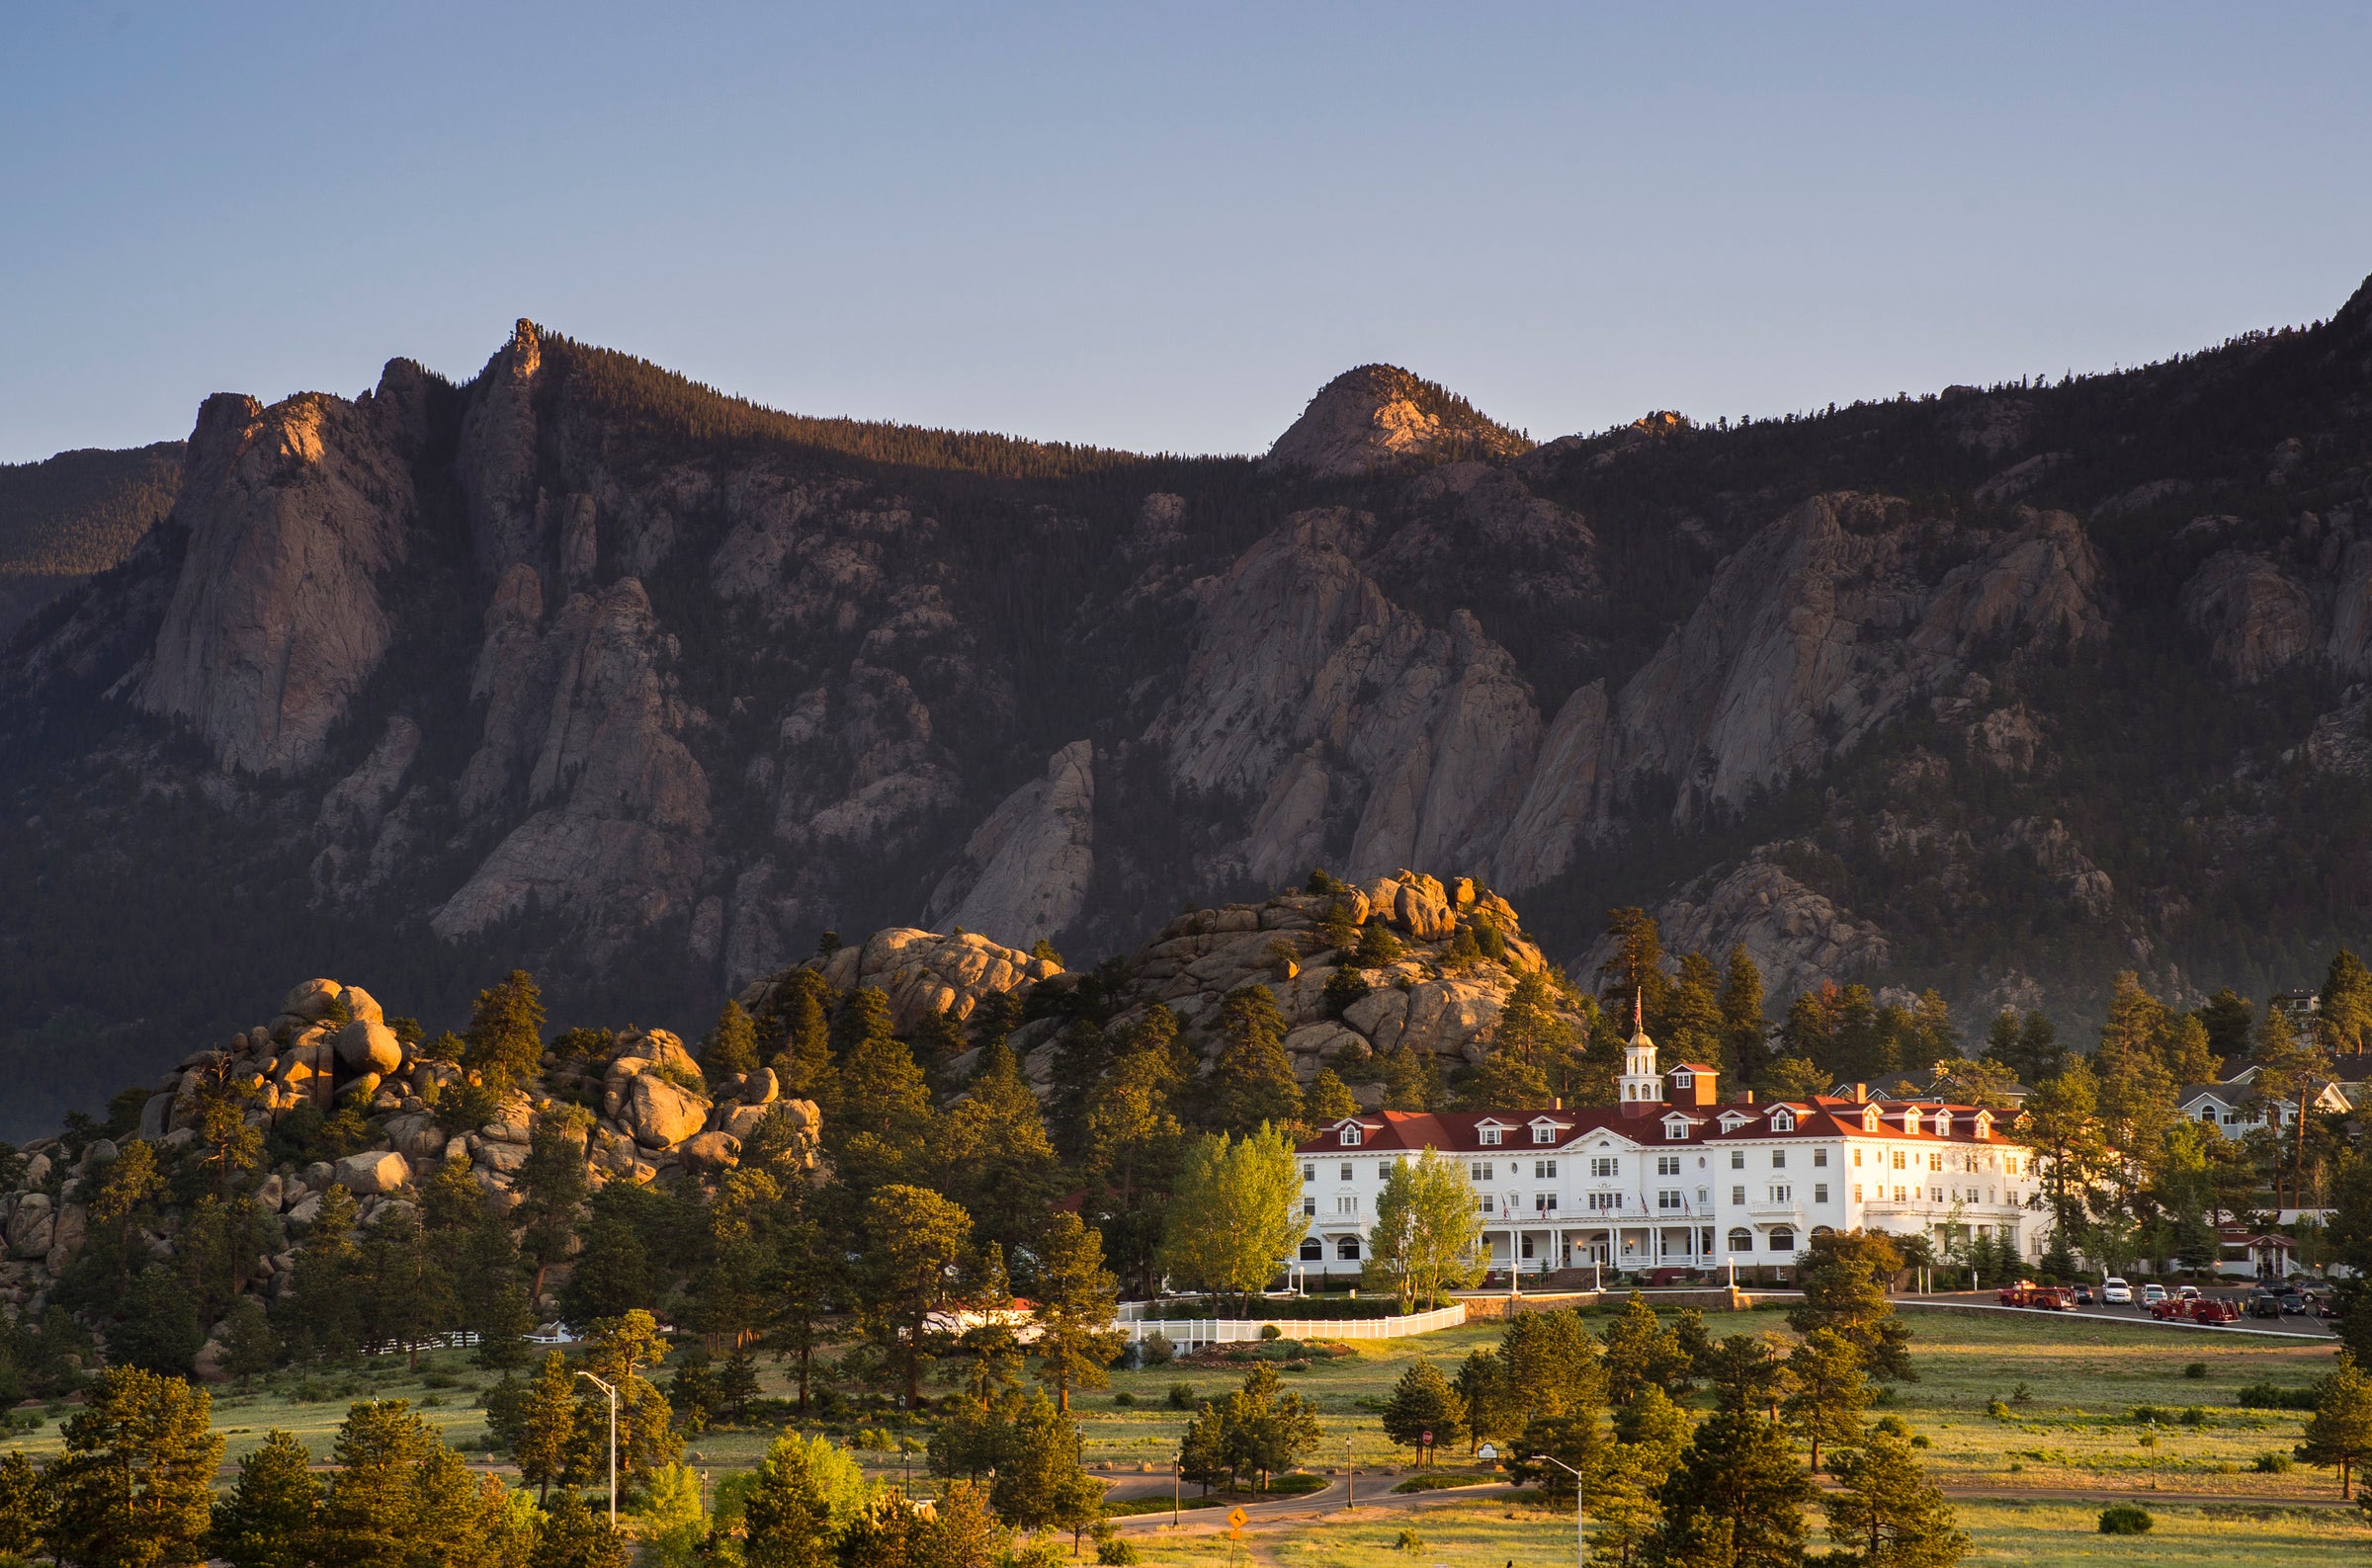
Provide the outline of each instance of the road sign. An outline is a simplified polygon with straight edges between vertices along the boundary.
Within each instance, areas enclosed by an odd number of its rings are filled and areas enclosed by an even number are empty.
[[[1241,1528],[1248,1520],[1241,1506],[1232,1509],[1228,1517],[1231,1538],[1239,1536]]]
[[[1498,1456],[1495,1445],[1485,1443],[1478,1451],[1478,1457],[1484,1461],[1495,1461]]]
[[[1422,1432],[1422,1442],[1429,1446],[1433,1441],[1433,1434],[1429,1430]]]

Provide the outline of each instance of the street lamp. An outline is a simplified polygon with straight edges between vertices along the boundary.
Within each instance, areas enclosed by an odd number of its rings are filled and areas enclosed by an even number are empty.
[[[1585,1538],[1583,1534],[1583,1478],[1580,1471],[1549,1455],[1537,1453],[1531,1456],[1534,1461],[1554,1464],[1574,1477],[1576,1485],[1576,1564],[1579,1568],[1583,1560]]]
[[[616,1388],[590,1372],[580,1369],[575,1375],[594,1382],[608,1396],[609,1410],[608,1449],[609,1483],[609,1521],[614,1529],[616,1523],[617,1481],[617,1454],[616,1440],[618,1397]]]
[[[1356,1503],[1356,1486],[1355,1477],[1356,1473],[1351,1454],[1352,1440],[1346,1436],[1344,1440],[1346,1454],[1346,1476],[1348,1481],[1349,1495],[1345,1511],[1355,1511]]]

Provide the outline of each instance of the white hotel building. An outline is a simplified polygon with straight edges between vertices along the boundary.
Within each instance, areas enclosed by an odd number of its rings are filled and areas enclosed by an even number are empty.
[[[1631,1038],[1615,1106],[1503,1113],[1371,1113],[1341,1119],[1299,1147],[1304,1211],[1312,1228],[1289,1268],[1312,1279],[1359,1273],[1386,1171],[1429,1148],[1464,1165],[1483,1217],[1491,1271],[1534,1274],[1598,1265],[1611,1272],[1785,1268],[1822,1231],[1862,1229],[1930,1236],[1941,1246],[1950,1231],[2007,1239],[2025,1258],[2041,1257],[2049,1224],[2027,1149],[2004,1135],[2014,1115],[1941,1102],[1821,1097],[1809,1101],[1716,1104],[1714,1068],[1689,1062],[1659,1073],[1655,1047],[1642,1030]]]

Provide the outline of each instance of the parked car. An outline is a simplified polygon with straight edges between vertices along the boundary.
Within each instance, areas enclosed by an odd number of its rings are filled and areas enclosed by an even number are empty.
[[[2155,1282],[2144,1284],[2142,1291],[2141,1304],[2147,1306],[2167,1300],[2167,1293],[2162,1286]]]
[[[2194,1301],[2200,1298],[2201,1293],[2196,1285],[2185,1283],[2178,1287],[2178,1298],[2185,1301]]]
[[[2325,1319],[2337,1319],[2343,1316],[2332,1294],[2327,1291],[2313,1293],[2316,1306],[2316,1316]]]
[[[2300,1315],[2308,1312],[2309,1304],[2304,1293],[2298,1289],[2290,1288],[2283,1291],[2279,1298],[2281,1312],[2290,1315]]]
[[[2279,1318],[2281,1311],[2278,1296],[2269,1291],[2257,1290],[2251,1292],[2247,1299],[2245,1310],[2248,1316],[2254,1318]]]
[[[2111,1276],[2105,1279],[2102,1288],[2102,1300],[2105,1304],[2120,1305],[2130,1305],[2133,1301],[2131,1286],[2124,1278]]]

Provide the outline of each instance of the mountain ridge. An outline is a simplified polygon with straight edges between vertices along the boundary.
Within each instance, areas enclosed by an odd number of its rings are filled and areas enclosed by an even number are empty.
[[[1321,449],[1321,461],[1147,455],[775,414],[528,324],[460,385],[398,360],[365,399],[209,400],[169,521],[44,615],[0,662],[0,785],[21,828],[0,840],[0,873],[41,896],[0,919],[0,1076],[54,1100],[84,1054],[114,1056],[224,1013],[237,966],[396,974],[439,1022],[510,962],[538,967],[563,1005],[683,1021],[809,949],[821,930],[994,919],[1094,954],[1126,950],[1173,909],[1332,868],[1357,876],[1430,864],[1522,897],[1553,952],[1583,960],[1610,905],[1649,904],[1713,950],[1744,940],[1769,974],[1940,986],[1968,1013],[2008,1000],[2083,1016],[2122,966],[2171,991],[2295,983],[2307,953],[2363,932],[2372,842],[2352,782],[2372,752],[2357,697],[2372,574],[2372,292],[2331,318],[2111,376],[1973,389],[1712,429],[1661,415],[1591,437]],[[1382,407],[1372,366],[1333,381]]]

